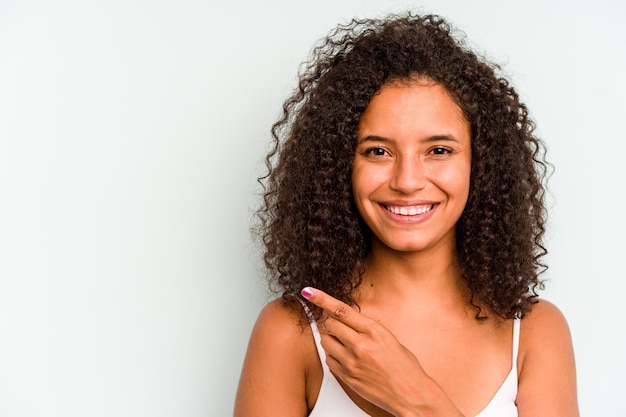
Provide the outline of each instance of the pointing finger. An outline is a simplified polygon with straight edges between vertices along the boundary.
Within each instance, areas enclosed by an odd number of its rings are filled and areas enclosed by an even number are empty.
[[[301,292],[301,295],[309,301],[327,312],[335,319],[341,322],[359,332],[361,332],[367,328],[367,318],[362,315],[353,308],[341,301],[331,296],[320,290],[309,287],[305,287]]]

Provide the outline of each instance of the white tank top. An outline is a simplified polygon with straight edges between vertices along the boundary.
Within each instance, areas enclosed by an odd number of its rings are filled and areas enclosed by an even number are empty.
[[[316,323],[308,307],[303,303],[304,308],[308,317],[323,370],[323,378],[316,404],[308,417],[370,417],[352,401],[329,369],[326,363],[326,355],[321,343],[321,337]],[[517,360],[519,344],[520,320],[516,318],[513,325],[512,364],[510,373],[487,405],[476,417],[518,417],[518,411],[515,403],[517,394]]]

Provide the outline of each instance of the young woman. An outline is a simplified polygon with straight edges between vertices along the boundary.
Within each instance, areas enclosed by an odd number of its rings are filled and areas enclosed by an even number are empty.
[[[536,296],[541,284],[545,211],[543,203],[545,167],[541,141],[533,135],[533,124],[513,87],[496,73],[498,68],[479,59],[440,17],[407,14],[380,20],[355,20],[334,30],[316,50],[301,74],[299,88],[284,104],[284,115],[272,128],[277,145],[267,158],[269,171],[260,226],[271,283],[284,294],[263,309],[252,333],[235,404],[235,417],[467,416],[578,417],[573,350],[567,323],[557,308]]]

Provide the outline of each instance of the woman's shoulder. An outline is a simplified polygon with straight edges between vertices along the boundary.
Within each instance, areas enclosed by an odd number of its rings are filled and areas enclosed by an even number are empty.
[[[528,314],[521,321],[520,344],[518,362],[519,382],[517,400],[519,415],[546,416],[578,416],[576,394],[576,379],[574,354],[569,326],[562,312],[553,304],[545,300],[539,300]]]
[[[261,310],[258,316],[255,326],[260,326],[278,334],[284,335],[293,333],[292,336],[299,335],[308,330],[310,332],[309,326],[302,326],[306,317],[303,307],[297,301],[291,302],[287,301],[282,298],[276,298],[265,305]]]
[[[532,310],[521,320],[521,330],[526,340],[531,342],[537,339],[544,339],[551,336],[562,336],[565,332],[569,338],[569,328],[565,317],[559,308],[551,302],[543,299],[539,299],[536,304],[533,305]]]
[[[263,307],[258,316],[252,334],[252,338],[257,339],[267,339],[274,348],[295,349],[294,353],[298,352],[302,349],[308,350],[312,345],[312,336],[310,327],[305,324],[304,311],[298,309],[299,305],[293,305],[280,298],[278,298],[268,303]]]
[[[281,299],[268,302],[260,312],[251,334],[240,380],[235,408],[235,416],[282,416],[305,415],[307,411],[306,398],[306,378],[310,360],[317,355],[310,328],[303,324],[301,313]],[[276,409],[277,404],[281,404],[281,411]]]
[[[521,320],[520,353],[520,358],[523,362],[526,357],[531,358],[536,355],[540,355],[544,356],[558,350],[571,349],[571,337],[569,327],[565,317],[559,308],[552,303],[546,300],[540,299],[537,303],[533,305],[532,310]],[[554,349],[546,349],[550,347]]]

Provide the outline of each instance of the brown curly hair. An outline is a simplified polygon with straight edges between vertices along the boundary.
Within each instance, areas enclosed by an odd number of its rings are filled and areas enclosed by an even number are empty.
[[[546,175],[545,148],[536,136],[527,109],[507,80],[497,74],[500,68],[481,59],[465,45],[463,36],[453,32],[443,18],[433,15],[419,16],[409,13],[380,19],[354,20],[335,29],[313,49],[311,59],[300,68],[298,89],[283,103],[283,115],[272,127],[274,147],[266,158],[268,174],[260,179],[265,191],[257,227],[266,250],[264,258],[272,288],[281,290],[285,300],[305,286],[316,287],[349,304],[355,305],[354,290],[361,284],[365,258],[370,250],[370,232],[355,207],[351,185],[351,172],[359,120],[373,96],[383,85],[394,81],[427,78],[444,86],[456,100],[471,125],[472,166],[469,199],[455,230],[458,260],[479,320],[491,314],[506,319],[524,316],[531,308],[543,284],[538,275],[547,268],[540,260],[547,252],[542,243],[546,218],[543,181]],[[488,307],[487,315],[478,304]]]

